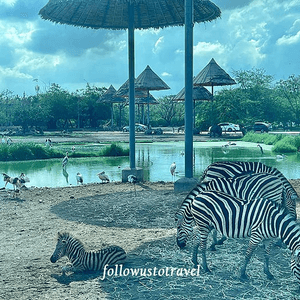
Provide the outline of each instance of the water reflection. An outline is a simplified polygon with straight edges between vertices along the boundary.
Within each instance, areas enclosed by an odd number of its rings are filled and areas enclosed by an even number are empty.
[[[43,160],[20,162],[12,162],[0,163],[0,171],[8,174],[11,176],[17,176],[23,171],[30,179],[30,183],[26,186],[49,187],[55,187],[72,185],[76,185],[76,175],[78,171],[83,175],[84,183],[99,182],[98,173],[104,171],[112,181],[121,181],[123,169],[129,167],[129,157],[74,158],[71,157],[65,169],[62,168],[62,159]],[[271,146],[264,146],[264,153],[253,143],[238,142],[234,146],[227,147],[225,152],[222,142],[216,142],[212,143],[204,142],[194,142],[194,177],[200,177],[205,168],[210,164],[216,161],[236,160],[249,161],[259,161],[268,165],[276,167],[288,178],[300,178],[300,163],[296,154],[276,161],[276,155],[271,152]],[[184,156],[185,148],[184,142],[167,143],[142,143],[136,144],[136,165],[144,169],[144,179],[147,181],[172,181],[172,176],[170,172],[170,166],[172,162],[176,162],[176,180],[184,176],[185,154]]]

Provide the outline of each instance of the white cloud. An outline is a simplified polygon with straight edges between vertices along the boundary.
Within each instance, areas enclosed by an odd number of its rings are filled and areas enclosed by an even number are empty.
[[[0,78],[13,78],[28,79],[32,78],[32,76],[28,74],[22,72],[17,68],[16,67],[12,68],[3,68],[1,65],[0,68]]]
[[[163,77],[171,77],[172,75],[171,74],[167,72],[164,72],[160,75]]]
[[[13,6],[16,2],[16,0],[0,0],[0,5],[2,5]]]
[[[66,61],[66,58],[64,54],[54,55],[43,55],[41,54],[39,55],[33,52],[23,49],[16,49],[15,52],[17,57],[19,58],[16,63],[14,69],[19,70],[25,70],[28,72],[33,72],[31,71],[42,69],[42,70],[47,69],[51,69],[55,68],[59,65]]]
[[[152,52],[156,54],[157,53],[162,49],[162,45],[164,42],[164,36],[160,36],[162,37],[159,37],[155,43],[154,48],[153,46]]]
[[[198,43],[193,49],[194,53],[194,56],[202,55],[208,53],[213,56],[214,56],[214,54],[223,54],[226,48],[225,46],[218,42],[215,43],[199,42]]]
[[[1,41],[6,44],[9,43],[11,47],[12,46],[21,46],[26,43],[32,40],[32,35],[35,31],[36,30],[35,25],[33,22],[20,23],[12,23],[5,21],[1,21],[0,24],[0,29],[2,33],[0,40]]]
[[[299,42],[300,42],[300,31],[299,31],[294,35],[285,35],[281,37],[277,40],[276,44],[281,46],[282,45],[288,45],[295,44]]]

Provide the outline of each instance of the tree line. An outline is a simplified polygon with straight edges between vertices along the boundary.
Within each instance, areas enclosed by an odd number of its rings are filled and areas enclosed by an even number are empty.
[[[115,104],[112,111],[112,104],[99,100],[107,88],[86,85],[86,88],[71,93],[53,82],[45,92],[41,93],[37,90],[35,95],[14,95],[12,91],[7,90],[0,93],[0,127],[20,126],[24,133],[33,128],[41,131],[46,130],[64,130],[80,128],[114,129],[120,129],[129,123],[129,115],[127,102]],[[245,71],[235,71],[234,75],[237,85],[223,88],[216,92],[213,101],[195,101],[194,110],[195,114],[194,125],[200,130],[206,130],[209,126],[222,122],[230,122],[243,125],[249,125],[256,121],[265,121],[285,126],[292,123],[300,125],[300,76],[293,75],[274,83],[274,77],[268,74],[262,69],[253,69]],[[184,126],[184,102],[173,101],[174,95],[169,95],[157,99],[159,103],[150,107],[150,123],[152,127],[163,126]],[[136,123],[145,123],[147,106],[136,105]],[[113,127],[111,121],[113,111]]]

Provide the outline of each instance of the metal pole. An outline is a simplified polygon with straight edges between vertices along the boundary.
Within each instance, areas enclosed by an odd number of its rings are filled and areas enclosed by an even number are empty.
[[[134,53],[134,6],[130,0],[129,4],[129,22],[128,35],[128,39],[129,49],[128,47],[129,55],[129,148],[130,168],[133,169],[135,168],[135,85],[135,81],[134,58],[135,60]]]
[[[193,4],[193,0],[185,0],[185,177],[189,178],[193,178],[193,97],[192,93],[193,89],[193,10],[194,6]]]

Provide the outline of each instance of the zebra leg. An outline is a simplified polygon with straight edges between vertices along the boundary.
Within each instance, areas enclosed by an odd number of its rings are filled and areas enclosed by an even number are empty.
[[[197,268],[198,264],[198,258],[197,260],[198,252],[198,248],[200,244],[200,246],[202,257],[202,267],[205,273],[206,272],[211,272],[207,266],[206,251],[207,238],[209,233],[209,229],[204,228],[206,229],[202,231],[199,231],[199,234],[195,236],[194,241],[193,250],[192,261],[194,265],[194,268]]]
[[[222,245],[227,238],[225,236],[221,236],[223,237],[219,240],[217,238],[217,232],[215,229],[212,231],[213,241],[209,249],[212,251],[216,251],[216,247],[214,246],[218,245]]]
[[[264,256],[265,260],[264,265],[264,273],[268,276],[266,277],[270,280],[274,279],[274,277],[271,273],[269,269],[269,258],[270,250],[273,244],[274,244],[273,241],[266,241],[263,243],[264,247]]]
[[[261,238],[259,235],[255,235],[255,236],[252,234],[249,242],[248,249],[247,248],[245,259],[240,271],[240,279],[243,281],[248,280],[248,276],[246,273],[246,269],[249,262],[252,256],[253,252],[257,247],[258,243],[260,242]]]
[[[64,276],[66,272],[72,272],[77,273],[75,272],[80,272],[84,271],[84,267],[80,265],[78,266],[74,266],[74,265],[70,263],[62,267],[62,272]]]

